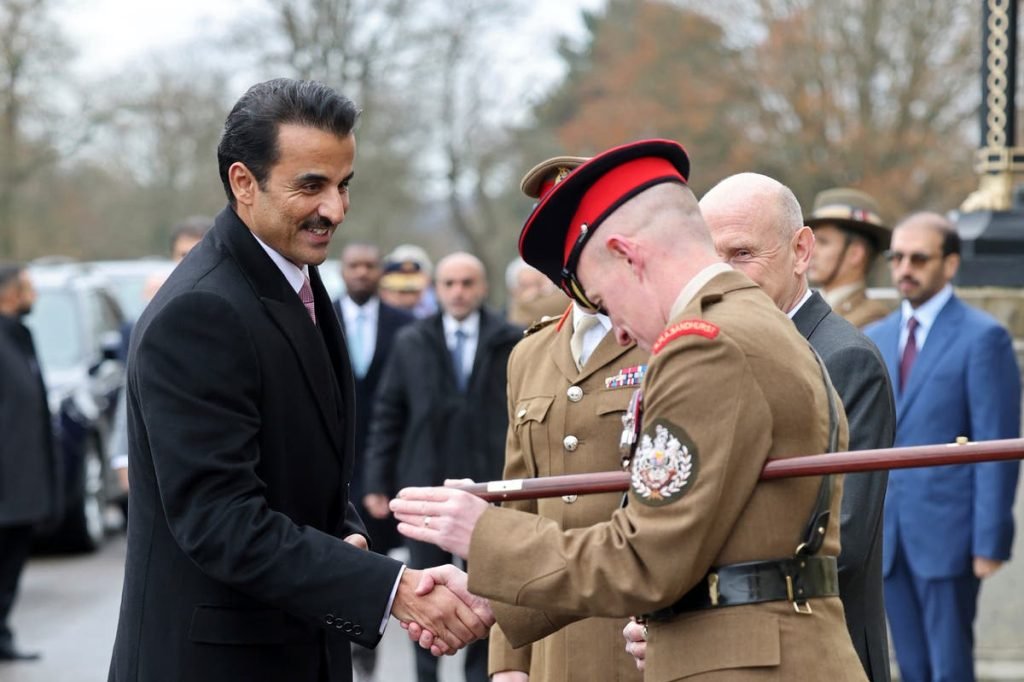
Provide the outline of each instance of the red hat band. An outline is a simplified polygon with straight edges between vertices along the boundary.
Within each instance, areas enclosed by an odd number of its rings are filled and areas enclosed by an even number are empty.
[[[585,229],[588,235],[619,207],[641,192],[657,184],[668,182],[686,184],[686,180],[675,165],[667,158],[650,156],[628,161],[611,169],[592,184],[582,198],[567,230],[564,246],[563,265],[567,265]],[[576,259],[581,249],[577,249]]]

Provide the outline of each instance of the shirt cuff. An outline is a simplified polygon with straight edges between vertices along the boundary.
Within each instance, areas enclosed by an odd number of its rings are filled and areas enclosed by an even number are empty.
[[[385,611],[383,619],[378,630],[378,634],[383,635],[390,618],[394,600],[397,594],[398,588],[405,570],[406,566],[402,565],[398,574]]]

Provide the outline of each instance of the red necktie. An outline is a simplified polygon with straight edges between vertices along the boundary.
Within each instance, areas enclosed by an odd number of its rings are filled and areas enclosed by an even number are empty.
[[[901,390],[905,387],[907,379],[918,352],[915,335],[918,324],[917,318],[911,317],[908,322],[907,327],[908,332],[907,339],[901,359],[900,366],[900,386]]]
[[[308,278],[304,278],[303,284],[299,290],[298,294],[308,313],[315,326],[316,323],[316,317],[313,293]]]

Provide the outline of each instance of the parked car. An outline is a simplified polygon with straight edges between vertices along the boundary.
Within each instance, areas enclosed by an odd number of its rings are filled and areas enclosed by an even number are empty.
[[[109,470],[107,452],[114,412],[124,383],[124,365],[118,358],[122,342],[123,314],[104,280],[79,264],[30,265],[29,272],[38,294],[36,303],[26,322],[33,333],[63,461],[64,518],[53,534],[42,539],[46,545],[63,550],[91,551],[97,548],[105,537],[107,504],[119,497],[119,485]]]
[[[127,320],[134,322],[148,303],[153,291],[147,291],[147,286],[152,286],[163,281],[175,267],[175,263],[169,259],[153,257],[134,260],[115,260],[87,262],[83,265],[91,271],[97,273],[107,282],[110,291],[116,298]]]

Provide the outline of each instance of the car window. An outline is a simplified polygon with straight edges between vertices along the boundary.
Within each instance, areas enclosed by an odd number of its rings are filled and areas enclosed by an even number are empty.
[[[98,300],[99,314],[99,332],[102,334],[109,332],[120,332],[122,321],[120,310],[116,301],[107,293],[99,292],[97,296]]]
[[[38,297],[32,311],[25,320],[32,331],[40,363],[44,371],[59,371],[72,368],[81,361],[85,351],[79,326],[81,322],[72,292],[53,289],[38,289]]]

